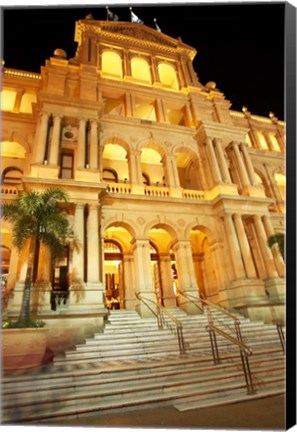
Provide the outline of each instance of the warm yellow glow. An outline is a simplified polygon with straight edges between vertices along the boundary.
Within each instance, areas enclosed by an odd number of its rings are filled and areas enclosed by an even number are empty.
[[[176,164],[178,168],[186,168],[189,163],[191,162],[191,158],[188,154],[184,153],[175,152],[176,160]]]
[[[176,73],[174,67],[168,64],[162,63],[163,64],[159,64],[158,69],[160,80],[162,84],[176,90],[179,88]]]
[[[1,110],[6,111],[12,111],[14,108],[14,106],[16,98],[16,91],[8,90],[3,90],[1,93]]]
[[[148,148],[144,148],[143,150],[142,148],[141,158],[141,162],[145,164],[151,164],[158,165],[162,165],[161,158],[162,160],[161,156],[156,150]]]
[[[122,60],[120,56],[120,55],[115,52],[111,51],[104,51],[102,55],[102,73],[110,76],[122,78]]]
[[[286,178],[283,174],[277,173],[279,174],[275,174],[275,180],[277,184],[279,191],[283,200],[285,200],[286,190]]]
[[[32,103],[36,103],[36,96],[35,94],[25,93],[22,97],[20,108],[20,112],[25,113],[32,113]]]
[[[126,161],[126,157],[127,153],[125,149],[119,145],[117,144],[106,144],[104,148],[103,155],[103,159],[116,160],[122,161]]]
[[[272,133],[269,134],[269,135],[272,146],[274,151],[278,151],[279,152],[281,151],[277,140],[274,134]]]
[[[131,70],[132,76],[138,80],[148,82],[146,83],[151,83],[151,76],[150,69],[149,65],[146,60],[142,59],[143,58],[133,57],[131,61]]]
[[[135,117],[140,118],[145,120],[156,121],[156,117],[155,108],[153,104],[136,104],[135,107]]]
[[[2,226],[1,227],[1,235],[6,234],[10,234],[10,231],[6,228]]]
[[[164,252],[168,250],[170,242],[172,241],[172,238],[170,234],[165,229],[161,228],[152,228],[149,234],[150,238],[155,245],[156,245],[159,252]]]
[[[245,143],[247,143],[249,147],[252,147],[252,144],[249,134],[246,134],[245,137]]]
[[[256,133],[257,133],[258,138],[261,148],[266,150],[269,149],[268,145],[264,136],[261,132],[257,131]]]
[[[184,125],[185,123],[184,114],[182,110],[174,109],[168,109],[167,112],[167,116],[168,120],[171,124],[178,125]]]
[[[26,151],[22,145],[17,142],[8,141],[4,141],[2,142],[1,143],[1,156],[4,157],[21,158],[25,158],[26,152]]]

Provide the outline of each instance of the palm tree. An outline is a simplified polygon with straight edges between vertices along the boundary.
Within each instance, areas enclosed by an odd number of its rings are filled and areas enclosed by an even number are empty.
[[[268,238],[268,244],[270,248],[275,244],[278,244],[279,249],[282,256],[284,259],[284,241],[285,237],[284,233],[276,233]]]
[[[29,241],[29,253],[28,264],[25,282],[24,294],[19,319],[19,321],[30,320],[30,305],[31,287],[35,277],[38,260],[39,245],[42,243],[48,246],[51,252],[53,258],[62,256],[66,239],[72,234],[66,212],[61,209],[60,202],[68,202],[68,196],[61,188],[50,188],[41,193],[34,191],[26,192],[20,196],[12,203],[2,205],[2,218],[12,223],[13,243],[20,251]]]

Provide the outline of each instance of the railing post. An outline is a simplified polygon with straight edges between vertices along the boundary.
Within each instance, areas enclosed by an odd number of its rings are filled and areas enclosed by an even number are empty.
[[[183,334],[183,330],[182,325],[178,324],[177,327],[178,342],[179,344],[180,355],[185,355],[186,352],[185,349]]]
[[[212,352],[213,356],[214,364],[219,364],[220,362],[220,360],[218,348],[216,336],[215,332],[208,326],[207,325],[206,329],[209,333],[209,334],[211,345]]]
[[[285,341],[284,334],[282,326],[282,321],[278,320],[274,320],[273,322],[276,326],[278,334],[282,348],[282,349],[285,354]]]
[[[249,361],[247,354],[240,350],[241,357],[244,374],[247,388],[247,394],[255,394],[256,392],[255,388],[254,387],[253,380],[250,368]]]

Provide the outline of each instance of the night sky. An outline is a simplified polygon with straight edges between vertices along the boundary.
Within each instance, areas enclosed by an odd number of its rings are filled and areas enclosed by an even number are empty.
[[[198,4],[172,4],[163,6],[131,4],[116,6],[110,5],[109,9],[119,15],[121,21],[130,21],[129,5],[133,7],[133,11],[147,26],[154,28],[155,17],[163,33],[174,38],[181,37],[183,42],[195,48],[198,52],[194,61],[194,67],[201,83],[205,84],[209,81],[215,81],[219,90],[223,92],[232,105],[231,109],[240,110],[244,104],[254,114],[267,116],[271,110],[280,119],[284,119],[284,3]],[[5,67],[36,72],[40,72],[40,66],[44,65],[46,59],[50,58],[56,48],[62,48],[66,51],[69,59],[74,56],[77,45],[74,41],[75,22],[92,12],[94,19],[106,20],[106,5],[84,7],[74,6],[47,7],[43,6],[22,8],[18,7],[2,7],[2,57],[5,61]]]

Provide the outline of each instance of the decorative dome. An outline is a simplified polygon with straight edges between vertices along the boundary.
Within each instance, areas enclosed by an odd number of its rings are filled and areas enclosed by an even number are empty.
[[[206,88],[213,90],[216,88],[216,83],[212,81],[211,81],[206,84]]]
[[[66,59],[67,58],[67,54],[63,49],[59,49],[59,48],[55,50],[54,53],[54,57],[62,58]]]

